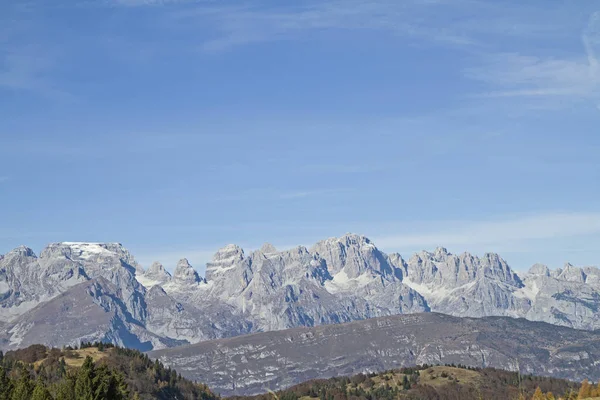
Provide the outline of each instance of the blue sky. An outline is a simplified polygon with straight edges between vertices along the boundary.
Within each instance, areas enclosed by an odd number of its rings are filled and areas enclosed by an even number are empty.
[[[231,242],[252,249],[267,241],[284,248],[350,232],[366,234],[385,250],[405,254],[442,245],[454,252],[499,252],[517,270],[541,261],[557,268],[567,261],[580,265],[600,265],[600,5],[594,1],[547,1],[418,0],[266,1],[30,0],[0,2],[0,254],[24,243],[37,251],[51,241],[117,241],[127,246],[145,266],[157,259],[172,269],[179,257],[188,257],[199,271],[217,248]]]

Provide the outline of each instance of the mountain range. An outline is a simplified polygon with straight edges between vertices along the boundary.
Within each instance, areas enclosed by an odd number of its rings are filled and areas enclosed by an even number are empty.
[[[233,338],[208,341],[195,344],[153,351],[148,355],[180,371],[186,378],[206,383],[211,389],[225,396],[258,394],[285,388],[307,380],[384,371],[402,366],[455,364],[481,368],[491,367],[519,372],[523,375],[553,376],[576,381],[600,379],[600,372],[596,366],[600,355],[600,332],[583,331],[549,324],[505,317],[461,318],[435,313],[389,316],[347,323],[260,333]]]
[[[183,258],[171,274],[158,261],[144,270],[121,244],[83,243],[68,242],[49,244],[38,256],[29,248],[22,246],[0,257],[0,349],[10,349],[40,343],[50,346],[72,345],[82,341],[104,341],[145,351],[252,333],[340,323],[392,315],[434,312],[461,317],[507,316],[592,331],[600,326],[598,308],[600,304],[600,269],[593,267],[580,268],[568,264],[562,269],[551,270],[543,265],[534,265],[527,273],[517,274],[499,255],[491,253],[479,257],[466,253],[455,256],[442,247],[430,252],[420,252],[407,259],[396,253],[385,254],[364,236],[348,234],[341,237],[320,241],[310,248],[301,247],[280,251],[268,244],[248,255],[237,245],[228,245],[216,252],[203,277]]]

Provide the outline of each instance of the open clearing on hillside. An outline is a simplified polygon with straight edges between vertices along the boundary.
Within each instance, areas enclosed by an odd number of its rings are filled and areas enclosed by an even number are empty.
[[[108,352],[112,349],[105,349],[104,351],[100,351],[95,347],[86,348],[77,350],[64,350],[65,355],[60,358],[64,358],[65,362],[68,367],[77,368],[82,366],[84,362],[86,357],[89,356],[96,362],[101,359],[106,357]],[[34,365],[38,366],[44,362],[46,358],[35,362]]]
[[[476,386],[479,382],[480,376],[479,372],[458,368],[442,366],[436,366],[420,372],[420,384],[428,385],[437,387],[445,385],[453,381],[472,384]]]

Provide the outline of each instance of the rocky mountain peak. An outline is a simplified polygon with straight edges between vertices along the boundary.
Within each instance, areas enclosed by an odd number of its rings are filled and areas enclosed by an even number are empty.
[[[539,264],[535,264],[529,269],[528,274],[531,275],[537,275],[550,277],[550,271],[547,265],[541,264],[537,263]]]
[[[165,272],[166,272],[163,265],[159,262],[153,262],[146,272],[146,274],[161,274]]]
[[[277,253],[277,249],[272,244],[268,243],[264,243],[260,249],[260,252],[264,254],[273,253]]]
[[[170,279],[171,275],[164,267],[160,262],[154,262],[145,273],[146,276],[154,278],[160,281],[165,281]]]
[[[447,249],[443,247],[437,247],[434,252],[433,254],[436,259],[444,259],[451,255]]]
[[[386,275],[393,276],[393,268],[389,265],[389,261],[388,257],[378,250],[372,242],[365,236],[353,234],[347,234],[339,238],[331,238],[317,243],[311,248],[311,252],[315,253],[325,260],[329,271],[332,276],[342,271],[351,279],[356,278],[367,271],[372,271]]]
[[[239,246],[234,244],[230,244],[223,247],[216,252],[213,257],[213,262],[215,262],[232,259],[230,258],[242,259],[244,255],[244,250]]]
[[[30,248],[26,246],[22,245],[12,250],[4,256],[7,257],[28,257],[37,258],[37,257],[34,251]]]
[[[142,273],[136,272],[136,278],[142,285],[148,289],[164,284],[172,280],[172,276],[164,267],[160,262],[154,262],[146,271]]]
[[[206,264],[206,272],[205,276],[207,281],[211,281],[215,279],[219,276],[233,269],[237,264],[242,262],[245,258],[245,254],[242,248],[238,245],[230,244],[218,250],[214,255],[212,261]]]
[[[200,283],[202,280],[198,274],[191,265],[187,259],[184,258],[179,261],[173,274],[173,278],[178,281],[193,284]]]
[[[572,282],[585,283],[586,277],[582,269],[574,266],[570,263],[566,263],[562,271],[558,277],[558,279],[567,281]]]
[[[600,329],[600,270],[591,267],[579,268],[570,265],[550,272],[546,266],[534,266],[522,282],[499,255],[492,253],[479,257],[464,252],[455,256],[442,247],[418,253],[407,262],[398,254],[384,254],[365,236],[348,234],[341,237],[321,241],[309,250],[301,245],[281,252],[268,244],[246,256],[240,246],[228,245],[217,251],[207,267],[207,282],[202,279],[186,259],[179,261],[172,277],[159,262],[140,273],[131,254],[118,243],[67,242],[51,244],[37,258],[26,246],[15,250],[0,261],[0,344],[18,343],[20,332],[39,329],[45,325],[29,323],[52,319],[64,325],[90,311],[98,320],[113,324],[107,328],[92,321],[89,329],[101,335],[137,335],[140,341],[162,346],[172,343],[190,342],[234,335],[244,332],[326,324],[364,319],[378,316],[430,311],[459,316],[478,317],[494,315],[513,316],[571,326],[581,329]],[[75,299],[65,307],[63,302],[72,298],[82,285],[89,287],[91,281],[104,282],[95,286],[93,302],[88,304]],[[122,325],[114,325],[106,311],[119,311]],[[108,289],[120,298],[117,303],[101,291]],[[64,330],[83,329],[78,322]],[[11,330],[12,321],[21,321],[18,329]],[[28,315],[35,315],[35,320],[28,320]],[[549,275],[558,279],[544,279]]]

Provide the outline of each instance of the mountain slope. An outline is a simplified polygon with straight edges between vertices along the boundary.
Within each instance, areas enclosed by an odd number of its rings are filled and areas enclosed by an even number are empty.
[[[344,398],[351,398],[357,400],[382,399],[421,400],[506,400],[531,399],[535,400],[558,399],[590,399],[600,393],[600,389],[591,385],[579,384],[564,380],[553,378],[530,376],[519,376],[518,373],[488,368],[483,369],[460,366],[420,366],[367,374],[360,374],[348,377],[311,380],[276,393],[277,398],[295,400],[301,399],[308,400]],[[251,397],[234,397],[230,400],[272,400],[274,396],[271,392]]]
[[[188,378],[205,382],[216,391],[224,395],[260,393],[293,385],[309,379],[353,374],[366,371],[381,371],[402,366],[429,364],[460,364],[478,367],[492,367],[510,370],[518,370],[522,373],[559,377],[580,381],[586,378],[598,381],[600,374],[595,365],[600,356],[600,332],[583,331],[520,319],[493,317],[480,319],[462,318],[433,313],[391,316],[341,324],[263,333],[199,343],[192,345],[150,352],[149,355],[175,368]]]
[[[384,316],[434,311],[450,315],[470,317],[499,316],[521,317],[558,325],[591,330],[600,328],[600,270],[592,267],[578,268],[571,265],[555,271],[536,264],[527,274],[517,275],[499,255],[491,253],[479,257],[466,253],[455,256],[442,247],[430,252],[420,252],[405,260],[400,254],[384,254],[365,236],[349,234],[324,240],[309,248],[301,246],[281,251],[269,244],[248,254],[234,244],[218,250],[202,278],[185,258],[177,264],[172,275],[158,262],[145,271],[121,244],[79,243],[71,242],[50,244],[37,257],[30,248],[20,247],[0,257],[0,348],[8,349],[39,342],[56,346],[100,339],[145,350],[162,348],[249,333],[346,322]],[[47,336],[43,335],[44,330],[60,326],[68,327]],[[85,323],[79,324],[78,316],[85,316]]]
[[[162,399],[191,399],[214,400],[218,398],[204,385],[194,383],[183,378],[175,371],[149,358],[138,351],[114,347],[100,343],[93,345],[88,343],[80,349],[59,349],[36,345],[15,351],[10,351],[3,355],[0,351],[0,398],[25,399],[92,399],[106,400],[135,399],[139,400]]]

